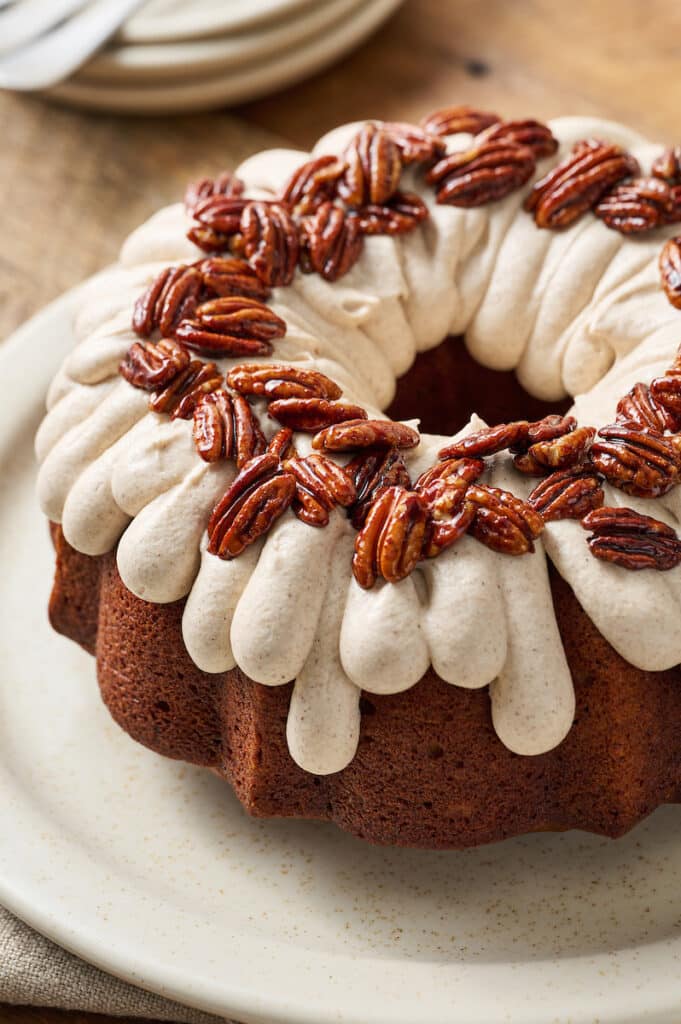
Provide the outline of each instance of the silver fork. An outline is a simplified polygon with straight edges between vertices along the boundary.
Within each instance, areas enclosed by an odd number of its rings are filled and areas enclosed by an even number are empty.
[[[96,0],[69,18],[51,26],[41,37],[0,59],[0,87],[18,90],[38,90],[48,88],[67,78],[106,42],[129,16],[147,0]],[[0,15],[0,34],[4,33],[1,25],[5,20],[21,13],[23,8],[29,6],[29,0],[25,0],[17,8]],[[83,7],[84,0],[52,0],[48,7],[70,4],[71,10]]]

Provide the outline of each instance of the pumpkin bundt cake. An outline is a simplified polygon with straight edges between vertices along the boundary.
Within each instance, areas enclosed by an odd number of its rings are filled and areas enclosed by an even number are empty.
[[[86,287],[74,326],[77,342],[53,382],[37,443],[40,502],[50,522],[58,561],[49,614],[54,627],[95,654],[101,695],[114,718],[136,740],[166,756],[208,767],[229,781],[250,814],[326,819],[374,843],[457,849],[535,830],[585,829],[617,837],[662,803],[681,800],[681,541],[677,533],[681,510],[681,251],[681,151],[653,146],[621,125],[594,119],[508,121],[472,108],[452,107],[412,125],[374,121],[337,128],[309,154],[278,149],[255,155],[234,171],[190,185],[183,203],[161,211],[126,239],[118,265]]]

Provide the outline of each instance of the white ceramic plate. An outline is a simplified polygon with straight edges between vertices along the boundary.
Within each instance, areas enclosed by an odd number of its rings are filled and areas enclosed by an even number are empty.
[[[171,43],[113,46],[97,56],[82,68],[73,79],[77,82],[104,83],[116,85],[144,84],[164,78],[166,83],[180,77],[205,77],[212,74],[229,72],[257,61],[262,62],[276,55],[299,48],[301,44],[325,31],[332,31],[335,23],[356,13],[367,0],[330,0],[310,10],[301,11],[300,15],[271,25],[256,27],[237,36],[229,35],[201,40]]]
[[[359,10],[355,10],[332,26],[284,52],[265,60],[258,59],[247,65],[214,76],[146,86],[92,83],[71,80],[48,91],[47,95],[70,104],[91,109],[101,109],[127,113],[152,114],[208,109],[251,100],[289,85],[311,75],[327,66],[361,44],[404,0],[363,0]]]
[[[282,20],[306,7],[326,0],[149,0],[137,14],[128,20],[119,34],[119,38],[126,42],[139,43],[185,39],[225,33],[237,33],[268,21]]]
[[[681,807],[663,809],[617,843],[581,834],[537,835],[461,854],[371,848],[324,824],[251,821],[244,814],[226,786],[209,773],[162,759],[136,745],[112,723],[98,697],[92,659],[49,630],[45,611],[53,562],[46,529],[35,503],[32,443],[48,381],[72,342],[69,325],[73,296],[65,297],[29,323],[0,350],[4,399],[0,406],[0,799],[0,902],[63,946],[132,983],[206,1010],[254,1024],[631,1024],[677,1024],[681,1016]]]

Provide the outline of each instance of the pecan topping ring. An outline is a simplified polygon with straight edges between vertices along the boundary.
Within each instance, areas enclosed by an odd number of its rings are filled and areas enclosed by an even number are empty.
[[[291,504],[295,496],[296,488],[295,477],[291,474],[278,471],[279,461],[275,454],[265,453],[254,458],[247,462],[223,497],[215,507],[208,523],[208,551],[224,559],[234,559],[247,547],[268,531]]]
[[[604,501],[604,494],[599,476],[592,466],[587,465],[560,470],[543,479],[530,494],[527,501],[542,517],[545,522],[567,519],[580,519],[593,509],[601,507]]]
[[[228,384],[241,394],[276,399],[299,398],[316,398],[335,399],[340,398],[342,391],[336,382],[318,371],[280,364],[241,364],[229,372],[227,379]]]
[[[358,207],[368,203],[382,204],[388,201],[397,190],[402,170],[402,161],[399,147],[388,132],[375,123],[368,123],[358,133],[345,151],[344,156],[347,166],[343,177],[339,183],[339,194],[350,207]]]
[[[276,399],[269,404],[268,415],[293,430],[311,433],[315,433],[332,425],[348,421],[367,420],[367,413],[362,407],[355,405],[315,397],[311,398],[290,398]]]
[[[510,141],[481,142],[476,140],[471,150],[451,154],[438,161],[427,173],[426,180],[429,184],[436,186],[437,203],[466,207],[474,207],[502,199],[527,182],[535,169],[534,155],[530,149]]]
[[[592,462],[609,483],[627,493],[646,498],[658,497],[666,493],[680,481],[681,458],[679,438],[656,435],[631,428],[624,424],[614,424],[602,428],[591,450]]]
[[[671,187],[665,182],[655,177],[633,179],[632,181],[617,185],[603,196],[594,209],[594,213],[610,228],[625,234],[640,233],[654,229],[671,220],[674,215],[674,205]]]
[[[365,589],[372,588],[380,574],[389,583],[396,583],[408,576],[421,558],[428,520],[428,513],[425,501],[421,496],[398,487],[389,487],[383,491],[370,508],[364,525],[357,535],[353,560],[353,573],[359,585]]]
[[[659,260],[659,266],[664,290],[669,301],[674,308],[681,309],[681,237],[675,237],[666,242],[661,252]]]
[[[313,448],[334,451],[350,451],[357,449],[377,447],[390,448],[411,448],[419,445],[420,437],[417,431],[405,424],[390,421],[355,419],[328,427],[314,436],[312,443]]]
[[[607,561],[629,570],[655,569],[659,571],[670,570],[681,563],[681,541],[673,529],[660,521],[627,508],[617,508],[603,507],[587,514],[582,523],[584,528],[593,531],[587,542],[593,555],[602,560]]]
[[[245,398],[239,395],[231,395],[224,388],[202,396],[197,403],[193,413],[194,425],[193,429],[195,444],[200,457],[207,462],[214,462],[224,459],[234,458],[238,469],[242,468],[248,460],[264,452],[266,448],[266,442],[258,421]]]
[[[248,202],[244,209],[240,225],[243,238],[244,253],[260,278],[268,287],[283,286],[291,283],[295,272],[299,249],[297,228],[288,211],[282,203]]]
[[[350,214],[328,201],[320,205],[313,216],[306,219],[302,233],[302,255],[304,269],[315,271],[328,281],[334,281],[348,272],[360,257],[363,246],[363,238],[359,219],[356,214]]]
[[[564,228],[573,223],[596,204],[607,190],[622,179],[637,175],[640,171],[637,161],[618,146],[604,143],[595,139],[574,146],[572,153],[535,184],[524,204],[526,210],[533,213],[536,224],[541,228]]]

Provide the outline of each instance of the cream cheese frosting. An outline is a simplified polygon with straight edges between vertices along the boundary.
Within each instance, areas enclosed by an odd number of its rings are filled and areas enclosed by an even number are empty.
[[[681,571],[628,573],[591,557],[579,522],[549,522],[533,553],[519,559],[492,551],[468,537],[400,582],[362,590],[351,574],[354,529],[339,510],[322,531],[285,514],[268,534],[233,561],[223,561],[206,552],[206,523],[213,507],[235,475],[232,463],[205,464],[194,451],[191,422],[167,419],[148,410],[147,396],[118,377],[118,364],[135,338],[130,323],[133,302],[163,266],[201,255],[186,237],[187,215],[179,203],[157,213],[124,242],[119,266],[92,283],[74,325],[77,342],[50,389],[47,415],[37,436],[39,502],[73,547],[92,556],[117,548],[118,569],[127,588],[144,600],[161,603],[187,598],[181,626],[188,653],[201,670],[217,674],[238,666],[255,681],[272,687],[295,680],[286,729],[291,756],[303,769],[320,775],[339,771],[353,759],[359,738],[359,693],[393,694],[415,685],[431,666],[450,685],[473,688],[489,685],[494,727],[505,746],[522,755],[541,754],[562,742],[575,716],[572,682],[553,611],[547,564],[548,556],[602,634],[627,661],[642,669],[659,670],[681,664]],[[521,209],[524,190],[476,210],[438,205],[415,171],[407,167],[402,183],[427,203],[431,217],[406,236],[368,236],[360,261],[337,283],[298,273],[289,287],[274,289],[269,305],[287,322],[287,333],[267,360],[320,370],[340,383],[347,401],[363,404],[374,418],[392,401],[396,380],[418,355],[451,334],[464,334],[471,354],[484,366],[515,371],[529,393],[550,401],[572,396],[579,421],[599,426],[612,421],[618,397],[639,380],[648,381],[673,362],[681,339],[673,310],[658,283],[657,258],[668,227],[639,239],[622,236],[589,215],[563,232],[541,231]],[[646,167],[660,150],[623,126],[593,118],[562,118],[550,123],[561,149],[538,166],[539,177],[581,138],[598,137],[621,144]],[[272,150],[248,159],[236,172],[253,198],[277,193],[306,155],[294,150]],[[508,453],[489,459],[484,482],[525,495],[532,486],[514,470]],[[420,446],[404,454],[412,479],[429,466],[449,438],[422,435]],[[339,127],[317,143],[314,155],[340,153],[360,124]],[[655,515],[677,529],[681,518],[681,497],[677,488],[655,502]],[[468,134],[446,139],[450,151],[471,143]],[[624,496],[606,486],[606,505],[624,504]],[[271,437],[275,427],[255,402],[264,432]],[[627,498],[626,504],[648,513],[652,503]],[[297,436],[300,453],[309,452],[309,437]],[[224,373],[239,361],[225,358],[218,363]],[[475,416],[465,432],[482,425]]]

